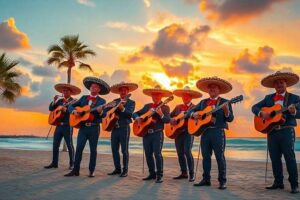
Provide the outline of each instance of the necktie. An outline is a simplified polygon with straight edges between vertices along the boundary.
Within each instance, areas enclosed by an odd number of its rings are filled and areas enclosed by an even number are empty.
[[[216,106],[217,102],[217,100],[215,99],[210,99],[207,101],[207,105],[210,106]]]
[[[273,98],[275,102],[278,101],[284,101],[284,99],[283,95],[275,95]]]

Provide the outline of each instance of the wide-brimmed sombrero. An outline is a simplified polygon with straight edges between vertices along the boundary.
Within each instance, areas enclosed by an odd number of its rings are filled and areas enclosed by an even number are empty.
[[[296,84],[299,80],[299,76],[297,74],[289,72],[282,72],[278,71],[275,73],[267,76],[261,80],[261,84],[265,87],[270,88],[274,88],[274,81],[278,80],[283,79],[286,81],[287,87],[289,87]]]
[[[177,89],[173,91],[173,94],[179,97],[181,97],[186,94],[191,95],[193,99],[202,97],[202,94],[200,92],[189,89],[191,88],[187,86],[182,89]]]
[[[172,95],[172,92],[164,89],[160,89],[162,88],[158,85],[157,84],[154,88],[148,89],[144,89],[143,92],[145,95],[152,96],[154,94],[160,94],[164,97],[168,97]]]
[[[69,89],[71,91],[71,95],[77,95],[81,93],[81,89],[73,85],[65,83],[58,83],[60,84],[56,84],[54,87],[56,90],[57,91],[61,93],[62,93],[64,89]]]
[[[94,83],[99,85],[101,89],[99,93],[100,95],[104,95],[109,93],[110,91],[110,86],[103,80],[99,78],[95,77],[86,77],[85,79],[84,77],[83,83],[85,87],[89,90],[90,90],[90,85]]]
[[[138,87],[138,85],[134,83],[128,83],[123,82],[116,84],[110,87],[110,91],[113,93],[119,94],[120,93],[119,90],[120,88],[124,87],[128,88],[129,92],[131,92],[137,89]]]
[[[219,78],[215,76],[213,77],[211,77],[203,78],[197,81],[196,85],[198,89],[204,92],[208,93],[209,89],[209,85],[214,84],[219,86],[220,90],[220,94],[224,94],[230,92],[232,89],[232,85],[227,81],[223,79]]]

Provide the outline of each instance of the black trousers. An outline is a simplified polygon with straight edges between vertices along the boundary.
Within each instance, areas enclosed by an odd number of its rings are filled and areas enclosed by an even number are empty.
[[[74,160],[74,149],[72,136],[73,134],[73,128],[69,127],[71,126],[66,126],[62,125],[64,126],[57,126],[54,133],[53,144],[53,157],[52,162],[53,164],[58,165],[59,157],[59,148],[63,137],[65,141],[68,149],[69,157],[69,165],[72,166],[73,166]]]
[[[190,174],[194,174],[194,159],[192,153],[192,149],[194,138],[195,137],[191,135],[184,131],[176,138],[175,139],[175,144],[178,157],[179,164],[182,172],[185,173],[187,173],[188,169]]]
[[[211,177],[210,175],[211,167],[211,161],[212,151],[215,151],[214,152],[218,167],[218,179],[220,183],[226,183],[227,179],[226,178],[226,162],[224,154],[225,150],[226,141],[225,140],[225,133],[223,129],[214,128],[210,128],[205,131],[201,137],[201,148],[203,160],[203,179],[207,180],[209,181]]]
[[[119,150],[121,145],[121,150],[123,157],[123,171],[128,171],[129,154],[128,147],[130,135],[130,129],[129,125],[124,127],[115,128],[112,130],[111,139],[111,146],[113,158],[115,169],[121,171],[120,155]]]
[[[295,139],[295,133],[294,128],[283,128],[285,129],[271,131],[268,135],[268,147],[272,163],[273,175],[275,179],[274,182],[277,183],[282,184],[283,182],[283,175],[282,161],[281,159],[283,154],[286,164],[287,170],[289,175],[288,179],[292,187],[294,186],[298,186],[298,175],[297,166],[294,149]]]

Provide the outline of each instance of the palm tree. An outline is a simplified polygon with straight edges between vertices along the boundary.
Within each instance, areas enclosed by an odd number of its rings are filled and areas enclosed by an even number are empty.
[[[76,63],[79,63],[78,68],[87,70],[92,71],[92,70],[91,66],[79,60],[80,59],[85,59],[89,56],[95,56],[96,54],[95,52],[89,49],[88,50],[88,46],[79,41],[79,36],[77,35],[68,35],[61,38],[61,43],[60,45],[54,44],[56,45],[51,45],[48,50],[48,54],[50,54],[50,56],[47,61],[48,64],[56,64],[59,69],[63,67],[67,67],[67,82],[71,84],[71,71],[73,67],[75,67]]]
[[[21,88],[20,84],[16,82],[16,80],[21,74],[18,72],[13,70],[13,69],[18,63],[19,62],[13,60],[9,60],[6,56],[4,52],[0,57],[0,98],[5,101],[9,103],[14,103],[16,99],[21,93]]]
[[[88,50],[88,46],[79,41],[79,36],[77,35],[68,35],[61,38],[61,43],[60,45],[54,44],[56,45],[51,45],[48,49],[48,54],[50,54],[50,56],[47,61],[49,65],[53,64],[57,65],[58,69],[65,67],[67,68],[67,82],[71,84],[71,72],[72,68],[76,66],[75,62],[79,64],[78,68],[87,70],[92,71],[92,70],[91,66],[79,60],[80,59],[85,59],[89,56],[95,56],[96,54],[95,52],[89,49]],[[63,151],[67,151],[66,143],[64,141],[63,150]]]

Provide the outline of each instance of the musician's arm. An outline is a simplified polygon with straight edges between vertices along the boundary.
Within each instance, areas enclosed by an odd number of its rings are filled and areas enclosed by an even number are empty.
[[[134,121],[136,119],[148,111],[148,107],[146,104],[142,109],[134,113],[133,114]]]
[[[228,122],[232,122],[234,119],[233,111],[232,106],[231,104],[227,105],[229,106],[229,112],[227,116],[225,116],[226,121]]]
[[[170,121],[170,110],[169,106],[164,106],[163,112],[163,116],[161,118],[164,123],[169,123]]]
[[[81,105],[81,101],[82,101],[84,97],[82,96],[80,99],[72,104],[69,105],[68,108],[69,113],[73,113],[75,111],[75,107],[80,106]]]
[[[172,118],[176,116],[177,116],[179,106],[176,106],[170,114],[171,119]]]
[[[199,103],[190,110],[188,111],[187,116],[190,116],[188,117],[192,118],[193,114],[198,111],[201,110],[202,102],[202,101]]]
[[[264,99],[252,106],[252,110],[253,114],[256,114],[254,115],[259,116],[260,112],[261,112],[261,108],[266,106],[266,96]]]
[[[96,110],[92,111],[91,113],[95,115],[99,115],[102,119],[103,118],[105,117],[107,112],[109,109],[103,109],[101,113],[100,113]],[[97,107],[103,105],[105,105],[106,104],[106,100],[102,99],[100,101],[96,106]]]
[[[60,100],[59,100],[55,102],[53,101],[51,102],[49,106],[49,111],[52,111],[56,109],[59,105],[58,104]]]
[[[298,106],[300,105],[296,106],[296,112],[294,116],[296,119],[300,119],[300,106]],[[295,103],[300,102],[300,98],[298,95],[295,102],[297,102]]]
[[[135,101],[131,101],[133,102],[127,104],[124,109],[125,110],[121,111],[118,109],[117,110],[118,114],[121,116],[123,116],[127,118],[131,118],[133,114],[135,107]]]

